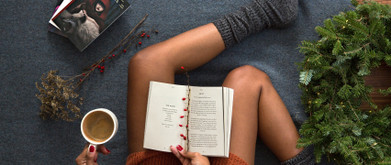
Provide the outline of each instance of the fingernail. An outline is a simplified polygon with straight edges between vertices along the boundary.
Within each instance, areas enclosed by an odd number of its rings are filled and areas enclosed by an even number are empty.
[[[91,145],[89,149],[90,152],[94,152],[95,149],[94,146]]]
[[[93,161],[96,162],[97,162],[97,158]]]
[[[106,148],[106,149],[110,154],[111,151]]]
[[[183,149],[179,144],[176,148],[180,151],[184,150]]]

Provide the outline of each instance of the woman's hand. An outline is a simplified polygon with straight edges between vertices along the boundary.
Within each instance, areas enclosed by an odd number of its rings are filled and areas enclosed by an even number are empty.
[[[102,153],[103,155],[107,155],[111,152],[102,144],[97,146],[97,150],[94,146],[90,146],[88,149],[89,144],[87,144],[84,148],[80,155],[75,160],[77,165],[97,165],[97,163],[98,153]]]
[[[179,145],[175,147],[173,146],[170,147],[174,155],[179,159],[182,164],[187,165],[191,164],[192,165],[209,165],[210,163],[208,158],[204,156],[203,156],[197,152],[188,152],[181,146]]]

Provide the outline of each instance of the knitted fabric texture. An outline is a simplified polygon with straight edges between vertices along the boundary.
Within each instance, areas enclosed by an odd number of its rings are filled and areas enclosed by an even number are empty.
[[[310,146],[306,148],[300,153],[296,156],[288,160],[281,163],[281,165],[315,165],[315,158],[313,152],[314,147],[312,146]]]
[[[142,151],[144,152],[139,152],[131,154],[128,156],[126,165],[178,165],[182,165],[182,164],[179,160],[174,154],[170,153],[161,152],[155,151]],[[249,164],[239,157],[231,153],[229,153],[229,158],[221,158],[209,157],[210,164],[213,165],[247,165]]]
[[[297,16],[298,4],[298,0],[255,0],[248,5],[242,6],[238,11],[229,14],[213,22],[222,36],[226,48],[232,47],[235,43],[239,43],[243,39],[249,35],[257,32],[265,28],[283,28],[288,26]]]

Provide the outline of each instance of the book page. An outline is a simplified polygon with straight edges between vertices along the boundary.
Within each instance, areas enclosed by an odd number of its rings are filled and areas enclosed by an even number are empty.
[[[222,87],[191,87],[190,97],[189,118],[189,130],[188,134],[189,142],[188,150],[192,152],[198,152],[203,155],[212,156],[225,156],[225,134],[224,127],[223,104],[223,94]]]
[[[183,85],[179,85],[155,82],[151,81],[150,86],[147,110],[147,114],[146,118],[144,140],[144,148],[168,152],[171,152],[170,145],[176,146],[179,145],[186,147],[186,141],[180,136],[181,134],[186,135],[186,124],[187,117],[182,118],[179,116],[187,116],[187,111],[184,111],[184,109],[187,105],[187,99],[182,101],[182,98],[187,98],[188,90],[187,86]],[[182,127],[178,126],[182,123]]]
[[[224,121],[225,137],[226,141],[225,142],[225,156],[223,157],[229,157],[229,153],[231,136],[232,117],[233,105],[233,98],[234,90],[230,88],[224,87],[223,86],[224,90],[223,98],[224,96],[224,117],[225,123]]]

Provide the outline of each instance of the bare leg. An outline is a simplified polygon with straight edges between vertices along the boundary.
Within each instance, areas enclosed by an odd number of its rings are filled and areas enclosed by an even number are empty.
[[[132,153],[144,150],[143,145],[144,130],[149,86],[149,81],[158,81],[170,83],[174,83],[174,75],[182,72],[179,66],[183,66],[190,70],[194,69],[206,63],[212,59],[225,49],[224,43],[218,31],[212,23],[196,28],[181,34],[166,41],[148,47],[139,52],[130,60],[128,70],[128,88],[127,111],[127,118],[128,140],[129,152]]]
[[[299,135],[293,122],[284,104],[272,84],[267,74],[251,66],[246,65],[238,68],[232,71],[227,77],[223,84],[223,86],[229,87],[234,89],[234,101],[232,125],[231,146],[231,152],[246,160],[250,164],[254,164],[254,157],[256,140],[257,136],[256,131],[258,135],[265,144],[277,157],[280,161],[284,161],[294,157],[301,152],[303,148],[297,150],[296,146]]]
[[[273,87],[266,74],[250,66],[246,66],[235,70],[228,75],[224,85],[235,89],[233,121],[231,147],[231,152],[241,157],[250,164],[254,164],[254,157],[257,132],[266,145],[272,150],[281,161],[291,158],[298,154],[302,150],[295,148],[297,139],[299,137],[295,127],[282,101]],[[174,75],[182,72],[179,66],[184,66],[190,70],[194,69],[204,64],[212,59],[225,49],[224,43],[219,33],[213,24],[207,24],[179,35],[171,39],[151,46],[141,51],[134,56],[129,63],[127,112],[128,140],[129,152],[132,153],[143,151],[143,142],[146,110],[149,86],[149,81],[159,81],[163,82],[174,83]]]

